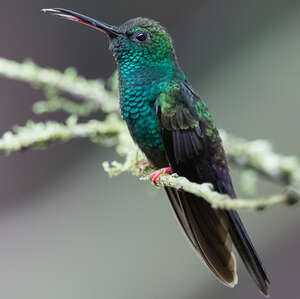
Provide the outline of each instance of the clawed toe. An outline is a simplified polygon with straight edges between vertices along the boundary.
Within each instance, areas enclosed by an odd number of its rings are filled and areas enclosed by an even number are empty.
[[[161,168],[161,169],[156,171],[151,174],[150,175],[150,180],[156,185],[157,185],[157,181],[160,176],[160,175],[165,174],[170,174],[172,173],[171,168],[172,167],[167,167],[165,168]]]

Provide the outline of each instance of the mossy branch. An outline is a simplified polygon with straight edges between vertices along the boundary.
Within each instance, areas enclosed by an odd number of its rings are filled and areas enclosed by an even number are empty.
[[[51,94],[46,93],[48,100],[46,101],[39,101],[33,104],[33,110],[35,114],[40,114],[59,111],[60,110],[66,112],[67,114],[81,116],[87,116],[94,112],[101,110],[101,105],[97,102],[89,100],[81,103],[78,103],[66,98],[55,93],[51,89]]]
[[[28,121],[25,126],[16,126],[12,132],[6,132],[0,140],[0,151],[3,151],[7,155],[13,152],[31,149],[44,149],[55,142],[66,142],[72,139],[79,138],[86,138],[95,143],[101,143],[107,145],[115,145],[122,132],[125,128],[119,118],[114,114],[110,114],[104,121],[92,120],[85,123],[78,123],[77,117],[71,116],[67,119],[65,124],[53,121],[48,121],[44,123],[36,123],[32,121]]]
[[[284,156],[275,154],[270,146],[265,146],[269,143],[263,140],[257,141],[247,141],[227,135],[228,139],[224,139],[225,148],[230,149],[237,147],[241,147],[241,151],[231,151],[227,152],[230,158],[240,167],[251,167],[260,174],[262,173],[267,177],[281,184],[287,183],[281,179],[290,176],[289,182],[285,187],[283,193],[265,197],[252,199],[247,199],[239,198],[234,200],[228,196],[220,194],[214,191],[211,184],[198,184],[191,182],[186,178],[177,176],[176,174],[172,175],[164,174],[159,177],[158,182],[158,186],[163,187],[165,186],[172,187],[178,190],[183,190],[203,198],[209,202],[214,208],[231,209],[239,209],[262,210],[268,207],[285,204],[290,205],[294,204],[300,201],[300,182],[299,178],[300,168],[299,160],[295,157]],[[146,159],[135,146],[130,144],[122,144],[122,140],[120,140],[119,146],[125,153],[125,163],[121,163],[114,161],[110,164],[104,161],[103,166],[110,176],[115,176],[127,171],[143,180],[148,180],[150,175],[154,170],[148,164],[142,171],[138,170],[138,164]],[[264,162],[264,158],[268,159],[270,155],[277,160],[278,166],[275,173],[273,166],[268,168]],[[264,146],[259,150],[260,158],[255,160],[251,148],[257,142]],[[223,131],[223,135],[228,134]],[[244,163],[248,160],[247,164]]]
[[[261,140],[247,141],[244,139],[234,137],[222,130],[220,130],[221,135],[229,161],[241,167],[252,169],[269,179],[275,182],[280,182],[283,184],[293,184],[300,180],[300,163],[298,158],[294,156],[286,156],[275,153],[270,142],[266,140]]]
[[[150,173],[154,170],[148,165],[141,171],[137,170],[139,163],[145,160],[144,156],[132,141],[126,127],[116,112],[118,111],[116,86],[116,73],[110,83],[111,91],[105,89],[103,81],[99,80],[88,80],[78,75],[74,69],[70,68],[63,72],[55,70],[41,68],[30,61],[19,63],[0,58],[0,76],[27,82],[38,88],[42,88],[48,100],[36,103],[33,110],[37,113],[52,112],[60,109],[73,116],[69,117],[65,123],[50,121],[43,123],[36,123],[29,120],[25,126],[17,126],[10,132],[6,132],[0,140],[0,150],[6,154],[32,148],[43,149],[55,142],[66,142],[75,138],[88,138],[90,141],[116,147],[117,152],[125,158],[125,162],[121,163],[116,161],[103,163],[104,168],[111,176],[120,174],[127,171],[143,179],[148,179]],[[179,190],[183,190],[199,196],[205,199],[215,208],[230,209],[262,209],[281,204],[294,204],[300,200],[300,163],[298,158],[279,155],[274,152],[269,142],[263,140],[249,141],[234,137],[224,131],[220,131],[229,160],[243,169],[250,169],[279,184],[285,184],[284,193],[263,198],[247,199],[233,199],[215,192],[210,184],[196,184],[176,175],[162,175],[158,182],[159,186],[169,186]],[[99,109],[109,114],[104,121],[90,120],[86,122],[80,123],[75,115],[85,116]],[[77,103],[60,95],[62,91],[84,100],[84,103]]]
[[[83,77],[78,75],[76,69],[71,67],[62,72],[52,69],[40,67],[30,60],[20,63],[2,58],[0,56],[0,76],[6,77],[12,79],[26,82],[31,84],[33,87],[47,89],[53,89],[57,91],[62,91],[86,101],[87,100],[99,103],[101,109],[105,112],[110,112],[118,109],[118,103],[114,93],[105,89],[104,82],[101,80],[88,80]]]

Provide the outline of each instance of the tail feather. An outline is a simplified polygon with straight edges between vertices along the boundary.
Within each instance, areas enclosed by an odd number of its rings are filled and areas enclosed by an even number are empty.
[[[264,295],[268,297],[268,289],[269,281],[261,262],[241,221],[237,211],[229,211],[215,210],[204,200],[188,193],[180,191],[167,187],[165,189],[175,212],[184,231],[188,237],[196,251],[200,253],[204,261],[209,268],[221,282],[227,286],[232,287],[237,284],[236,262],[234,254],[232,251],[232,242],[233,242],[250,275]]]
[[[249,237],[237,212],[235,211],[227,211],[227,213],[230,225],[230,234],[235,246],[241,257],[250,275],[262,293],[266,296],[268,296],[268,286],[270,282],[265,271],[257,253]]]
[[[178,192],[171,188],[166,188],[166,191],[176,214],[181,224],[183,229],[196,250],[202,257],[206,264],[220,281],[227,286],[232,287],[237,284],[236,263],[232,248],[232,242],[229,233],[226,216],[223,212],[212,209],[210,205],[206,201],[202,200],[195,196],[185,192]]]

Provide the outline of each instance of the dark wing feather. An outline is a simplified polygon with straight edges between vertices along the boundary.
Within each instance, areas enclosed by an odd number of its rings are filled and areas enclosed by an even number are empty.
[[[161,133],[167,157],[173,171],[180,175],[185,176],[190,180],[199,183],[208,182],[212,183],[217,191],[228,194],[233,198],[235,195],[228,169],[225,156],[217,130],[214,126],[205,104],[200,100],[186,83],[178,83],[177,88],[170,89],[166,95],[157,101],[157,115],[161,128]],[[208,266],[216,276],[226,285],[233,286],[237,283],[235,260],[232,250],[232,240],[235,245],[250,274],[262,292],[266,295],[269,282],[262,265],[246,231],[236,211],[224,211],[212,209],[210,205],[204,200],[188,193],[166,188],[167,193],[176,214],[184,230],[195,249],[200,253]],[[167,105],[162,101],[167,99]]]

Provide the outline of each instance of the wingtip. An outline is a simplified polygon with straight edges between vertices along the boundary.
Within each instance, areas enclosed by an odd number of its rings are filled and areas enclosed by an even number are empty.
[[[260,288],[260,291],[263,296],[267,298],[271,297],[270,296],[270,295],[268,291],[268,287],[269,281],[266,281],[266,282],[265,286]]]
[[[232,288],[234,288],[238,283],[237,266],[236,257],[234,253],[232,252],[231,254],[233,262],[233,276],[232,281],[225,280],[216,275],[215,278],[217,278],[221,283],[227,287]]]
[[[269,298],[270,297],[270,293],[269,295],[267,288],[266,290],[260,290],[261,293],[264,297]]]
[[[262,294],[263,295],[267,298],[270,297],[268,288],[269,290],[270,281],[266,273],[265,274],[265,279],[263,284],[260,284],[259,289]]]
[[[230,283],[228,283],[228,285],[230,288],[234,288],[238,283],[237,267],[237,263],[235,254],[232,252],[231,254],[234,265],[234,277],[232,282]]]

